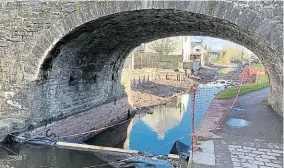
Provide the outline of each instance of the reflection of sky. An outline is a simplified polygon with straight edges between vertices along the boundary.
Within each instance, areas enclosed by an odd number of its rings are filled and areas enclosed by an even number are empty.
[[[243,127],[251,125],[251,122],[247,121],[248,120],[238,119],[231,119],[229,120],[228,120],[227,124],[228,124],[233,127]]]
[[[187,136],[180,141],[190,146],[191,141],[191,137],[186,135],[191,134],[191,120],[190,116],[191,104],[191,99],[190,95],[183,95],[181,101],[185,107],[185,111],[182,118],[179,123],[173,126],[174,127],[169,126],[167,131],[163,133],[164,135],[163,139],[158,138],[158,133],[154,130],[158,129],[150,127],[154,125],[159,121],[153,120],[146,122],[156,122],[154,123],[147,123],[142,120],[136,120],[133,124],[132,129],[130,133],[129,140],[129,149],[143,151],[141,152],[146,152],[174,141],[180,138],[180,137]],[[215,94],[220,91],[219,89],[213,88],[201,88],[196,92],[195,115],[195,128],[199,123],[200,121],[206,113],[210,103],[213,99]],[[173,144],[172,144],[156,150],[150,153],[161,154],[168,154],[172,148]],[[162,117],[161,119],[171,120],[171,118],[176,119],[174,114],[166,113],[166,118]],[[173,112],[179,112],[177,110]]]

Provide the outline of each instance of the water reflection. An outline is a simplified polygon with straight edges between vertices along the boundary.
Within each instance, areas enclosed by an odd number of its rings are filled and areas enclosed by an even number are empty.
[[[145,114],[141,116],[136,116],[133,123],[128,129],[131,129],[128,136],[126,142],[130,144],[123,147],[129,147],[126,149],[133,149],[141,151],[146,152],[174,141],[179,138],[184,136],[187,136],[180,141],[190,146],[191,142],[191,137],[186,135],[191,134],[191,120],[190,116],[191,108],[191,94],[187,94],[181,96],[171,103],[164,106],[160,106],[153,109],[153,114]],[[210,104],[213,99],[218,92],[225,88],[220,87],[208,86],[204,85],[199,88],[196,93],[195,102],[195,120],[194,124],[196,128],[207,111]],[[168,154],[172,147],[172,144],[164,147],[157,150],[150,152],[157,154]]]
[[[150,152],[156,154],[168,154],[171,149],[173,144],[158,149],[152,152],[152,150],[176,140],[184,136],[180,141],[187,145],[191,145],[191,137],[186,135],[191,134],[191,119],[190,115],[191,109],[191,94],[186,94],[174,99],[169,103],[167,105],[159,106],[153,109],[153,114],[146,114],[136,115],[131,122],[128,123],[128,127],[122,126],[120,127],[121,129],[114,130],[109,132],[108,130],[98,135],[95,139],[99,139],[98,137],[106,137],[98,143],[94,141],[88,143],[96,145],[108,146],[113,147],[113,143],[108,143],[111,142],[113,137],[117,136],[121,133],[124,136],[118,136],[122,138],[125,137],[124,142],[125,143],[120,145],[125,149],[138,150],[144,152]],[[194,124],[196,128],[207,111],[210,104],[213,99],[218,92],[225,88],[220,87],[201,85],[199,89],[197,90],[195,99],[195,122]]]
[[[153,130],[151,131],[157,132],[158,140],[164,140],[164,137],[168,130],[169,130],[173,128],[179,124],[182,120],[185,111],[185,107],[187,106],[188,101],[184,102],[187,104],[184,104],[180,101],[176,101],[182,99],[180,98],[181,99],[176,99],[172,102],[168,103],[168,104],[163,106],[159,106],[153,109],[153,114],[151,115],[145,115],[142,117],[142,121]],[[188,97],[188,95],[184,95],[186,96],[181,96],[184,97]]]
[[[246,120],[234,118],[230,119],[227,121],[227,125],[228,124],[233,127],[240,127],[238,128],[243,127],[250,126],[251,124],[251,122]]]
[[[191,143],[191,137],[186,135],[191,134],[191,120],[190,116],[191,98],[190,94],[186,94],[175,99],[170,103],[164,106],[160,106],[153,109],[153,114],[136,115],[132,120],[111,128],[101,133],[88,141],[86,143],[97,145],[123,148],[125,149],[138,150],[144,152],[153,151],[150,153],[161,154],[168,154],[172,147],[173,143],[162,148],[158,148],[185,136],[186,137],[179,140],[189,146]],[[86,152],[48,147],[37,148],[23,145],[14,144],[7,146],[12,150],[20,154],[41,165],[51,165],[57,168],[75,168],[93,165],[105,164],[106,162],[98,158],[94,152]],[[203,85],[199,88],[196,94],[195,113],[195,126],[196,128],[205,114],[210,104],[214,97],[222,88]],[[0,165],[2,166],[18,168],[36,168],[37,166],[26,161],[22,158],[2,148],[0,148]],[[240,125],[247,125],[246,120],[240,121]],[[106,168],[111,167],[110,165],[100,167]],[[237,122],[233,120],[229,122]],[[158,150],[151,151],[156,148]]]
[[[62,149],[57,148],[53,147],[33,147],[24,145],[14,144],[4,146],[11,150],[25,157],[31,161],[35,163],[34,164],[25,160],[20,156],[8,151],[5,149],[0,147],[0,166],[19,168],[36,168],[41,167],[38,165],[47,166],[51,166],[55,168],[75,168],[87,166],[92,166],[96,165],[105,164],[106,162],[101,160],[95,156],[94,152],[88,152],[72,150]],[[109,165],[102,166],[100,167],[107,168],[112,168]]]

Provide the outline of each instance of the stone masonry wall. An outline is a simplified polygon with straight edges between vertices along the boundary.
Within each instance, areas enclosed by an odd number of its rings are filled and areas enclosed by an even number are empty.
[[[112,102],[102,105],[96,108],[91,109],[87,111],[82,112],[52,123],[42,127],[37,128],[32,131],[25,132],[28,134],[33,135],[53,136],[51,138],[60,138],[71,139],[78,140],[78,139],[82,140],[86,140],[96,134],[100,132],[101,130],[97,132],[93,131],[94,130],[108,126],[118,123],[127,119],[128,115],[128,110],[132,109],[128,102],[127,97],[115,101],[117,103]],[[80,133],[92,131],[91,133],[82,134]],[[73,135],[77,133],[79,135]]]
[[[134,48],[142,43],[164,37],[182,35],[198,35],[211,36],[229,40],[245,46],[257,55],[268,69],[271,83],[271,95],[269,100],[275,110],[282,116],[283,96],[282,98],[283,78],[282,72],[283,64],[283,2],[277,1],[154,1],[150,0],[146,1],[16,1],[0,1],[0,119],[0,132],[13,132],[26,129],[30,126],[38,127],[100,106],[109,102],[114,102],[126,95],[120,85],[120,71],[127,54]]]

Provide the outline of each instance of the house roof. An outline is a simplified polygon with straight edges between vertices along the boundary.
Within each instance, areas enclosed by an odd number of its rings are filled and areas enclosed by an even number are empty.
[[[198,45],[201,45],[202,47],[202,42],[191,42],[191,46],[194,47]]]

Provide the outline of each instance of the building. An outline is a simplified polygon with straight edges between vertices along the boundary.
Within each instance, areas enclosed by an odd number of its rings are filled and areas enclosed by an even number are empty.
[[[202,42],[191,42],[190,53],[190,60],[195,61],[195,60],[199,60],[202,67],[203,65],[204,67],[204,55],[206,51],[203,46]]]
[[[183,36],[182,46],[183,44],[182,49],[183,62],[188,61],[188,60],[190,56],[190,44],[191,46],[190,42],[190,38],[189,36],[185,36],[184,38]]]
[[[201,66],[204,66],[205,62],[204,58],[207,52],[204,48],[203,46],[203,42],[202,41],[198,42],[191,42],[190,37],[188,36],[186,36],[183,45],[183,52],[184,50],[183,57],[183,62],[199,61]]]

